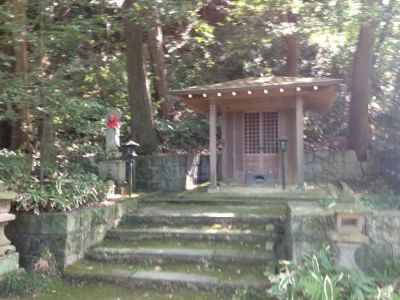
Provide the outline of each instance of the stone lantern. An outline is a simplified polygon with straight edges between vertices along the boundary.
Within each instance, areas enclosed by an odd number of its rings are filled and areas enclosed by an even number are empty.
[[[18,270],[19,266],[18,262],[19,258],[18,254],[15,248],[7,238],[4,232],[5,226],[11,221],[15,219],[15,215],[9,213],[11,201],[15,200],[18,194],[11,192],[4,191],[0,193],[0,280],[3,275]]]
[[[341,203],[335,204],[332,208],[336,217],[336,230],[329,232],[329,236],[332,242],[336,243],[339,250],[339,256],[335,264],[337,267],[344,268],[358,268],[354,257],[356,250],[365,244],[369,244],[369,238],[364,234],[365,220],[365,216],[372,213],[370,209],[358,202],[351,190],[346,184],[342,183],[344,191],[340,197]]]

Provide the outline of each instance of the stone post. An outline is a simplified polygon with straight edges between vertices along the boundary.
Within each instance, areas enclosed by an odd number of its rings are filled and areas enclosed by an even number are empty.
[[[365,216],[372,213],[370,209],[359,202],[356,196],[349,186],[345,182],[340,183],[342,190],[339,198],[341,203],[336,203],[332,208],[336,217],[336,230],[329,232],[329,236],[332,242],[336,243],[339,250],[339,256],[335,263],[336,266],[340,268],[359,268],[355,260],[355,253],[361,246],[369,243],[369,238],[364,234]]]
[[[6,225],[11,221],[15,219],[15,215],[9,213],[11,201],[16,200],[17,194],[10,192],[5,191],[0,193],[0,280],[3,275],[12,272],[17,271],[19,267],[19,262],[18,264],[19,257],[14,246],[10,242],[5,235],[4,230]]]

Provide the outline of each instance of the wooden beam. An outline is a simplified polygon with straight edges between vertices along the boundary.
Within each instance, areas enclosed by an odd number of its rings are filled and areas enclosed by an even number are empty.
[[[217,128],[217,117],[216,104],[214,99],[210,99],[209,104],[209,139],[210,143],[209,147],[210,157],[210,185],[208,191],[211,192],[216,192],[218,188],[217,185]]]
[[[304,183],[304,103],[301,95],[297,95],[296,98],[296,113],[295,111],[296,117],[296,160],[297,182],[301,187]]]

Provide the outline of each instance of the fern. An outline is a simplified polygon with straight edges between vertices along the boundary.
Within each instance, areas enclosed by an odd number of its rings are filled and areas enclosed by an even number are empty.
[[[393,295],[387,296],[382,296],[381,291],[373,280],[358,270],[348,270],[338,271],[333,265],[328,253],[329,248],[326,248],[313,255],[306,255],[303,260],[303,264],[297,265],[286,261],[281,264],[281,273],[270,277],[270,280],[273,285],[271,291],[285,292],[287,295],[287,299],[306,300],[341,300],[343,299],[356,300],[377,299],[384,300],[392,299],[391,296],[398,297]]]

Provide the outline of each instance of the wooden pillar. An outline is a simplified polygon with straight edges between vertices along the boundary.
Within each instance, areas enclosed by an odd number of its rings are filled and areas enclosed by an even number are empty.
[[[304,103],[301,95],[296,95],[296,117],[295,115],[296,121],[296,164],[297,184],[302,186],[304,183],[304,110],[303,112]]]
[[[210,99],[209,106],[209,139],[210,143],[209,147],[210,159],[210,181],[209,192],[213,192],[217,191],[217,117],[216,104],[214,99]]]

